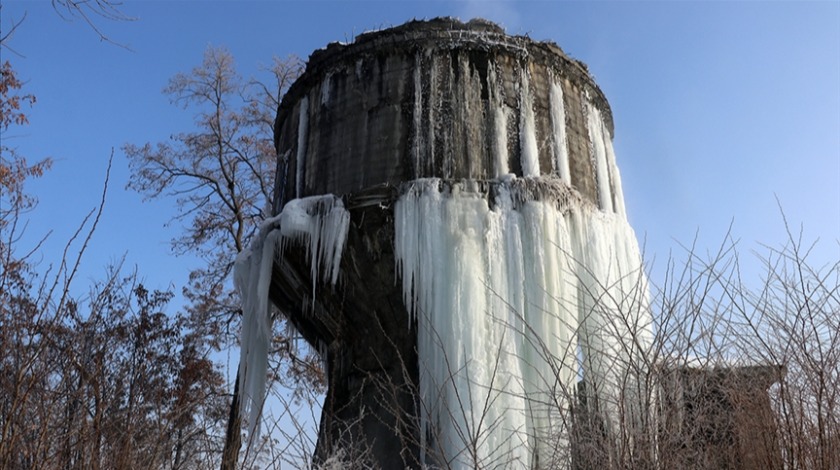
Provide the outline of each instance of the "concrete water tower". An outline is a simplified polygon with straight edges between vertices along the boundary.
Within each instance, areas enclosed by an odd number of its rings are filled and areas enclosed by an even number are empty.
[[[609,104],[582,62],[570,58],[555,44],[507,34],[493,23],[443,18],[362,34],[351,44],[331,44],[311,55],[305,71],[282,100],[275,127],[278,156],[276,218],[264,233],[273,235],[269,255],[270,285],[263,275],[263,289],[305,339],[319,351],[326,366],[329,386],[324,405],[316,455],[323,460],[338,448],[360,449],[381,468],[471,468],[477,461],[489,468],[543,468],[570,461],[568,412],[576,384],[583,378],[607,421],[622,413],[617,384],[639,352],[649,329],[646,289],[636,239],[626,220],[620,178],[612,148],[613,122]]]

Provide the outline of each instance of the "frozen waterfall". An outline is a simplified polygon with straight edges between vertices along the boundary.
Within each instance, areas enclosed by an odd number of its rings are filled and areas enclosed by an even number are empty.
[[[453,468],[472,468],[478,461],[491,468],[502,463],[520,462],[522,468],[531,468],[535,462],[568,462],[569,400],[581,375],[597,392],[608,419],[618,419],[619,400],[627,397],[618,386],[649,334],[647,288],[635,235],[622,215],[600,210],[580,199],[567,185],[556,178],[509,179],[495,182],[491,191],[483,191],[475,184],[426,179],[413,182],[395,205],[395,250],[406,306],[418,321],[422,446],[443,454],[443,458],[456,463]],[[542,183],[553,191],[539,191],[536,183]]]

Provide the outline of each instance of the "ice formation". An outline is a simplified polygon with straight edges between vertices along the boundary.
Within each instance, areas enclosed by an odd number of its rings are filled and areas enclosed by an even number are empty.
[[[560,178],[568,184],[571,184],[570,170],[568,156],[565,109],[563,99],[563,93],[561,85],[552,78],[549,91],[550,113],[552,126],[555,161],[554,160],[555,170]]]
[[[420,421],[424,439],[429,434],[448,459],[466,455],[477,444],[476,455],[455,460],[515,461],[530,469],[534,458],[547,463],[563,448],[563,435],[567,433],[565,410],[578,378],[578,346],[583,349],[585,379],[603,390],[615,385],[628,364],[626,350],[647,324],[646,287],[640,270],[641,262],[634,233],[622,216],[602,212],[570,196],[574,203],[558,211],[558,199],[536,200],[519,179],[497,183],[494,198],[461,184],[449,185],[435,178],[413,182],[395,206],[395,246],[406,304],[417,318],[421,397],[427,408]],[[627,325],[644,325],[636,331]]]
[[[587,124],[597,185],[598,208],[571,189],[562,90],[558,82],[551,83],[550,97],[555,177],[540,176],[528,79],[523,73],[520,91],[520,152],[524,180],[497,172],[507,168],[506,120],[500,100],[490,95],[497,141],[493,143],[497,179],[488,185],[472,181],[451,182],[433,178],[411,181],[395,205],[395,254],[405,305],[418,324],[422,448],[437,452],[455,468],[472,468],[478,461],[491,468],[504,464],[526,468],[558,461],[568,466],[569,398],[575,395],[575,384],[582,378],[596,396],[608,426],[625,418],[633,386],[630,371],[637,370],[650,337],[648,293],[636,236],[626,220],[620,181],[611,140],[598,108],[587,104]]]
[[[493,121],[493,132],[494,140],[491,146],[494,160],[495,176],[500,177],[509,173],[508,156],[508,134],[507,129],[509,113],[503,101],[499,88],[495,86],[488,87],[489,101],[491,106]],[[488,83],[494,84],[498,82],[495,67],[488,67]]]
[[[535,120],[532,100],[530,91],[529,78],[527,72],[523,70],[520,85],[520,101],[519,108],[521,113],[520,118],[521,163],[523,176],[528,177],[533,177],[538,176],[540,172],[534,120]]]
[[[309,107],[308,98],[304,96],[300,101],[297,148],[296,159],[296,182],[295,186],[296,192],[296,197],[299,198],[303,195],[305,173],[304,169],[305,165],[305,158],[307,147],[309,112]]]
[[[349,213],[345,210],[341,200],[331,195],[295,199],[288,202],[280,214],[263,222],[257,234],[248,249],[239,254],[235,262],[234,282],[242,300],[243,313],[242,318],[239,388],[241,392],[243,416],[249,413],[250,435],[258,435],[258,423],[264,400],[265,393],[268,353],[272,336],[272,314],[269,302],[269,291],[273,262],[292,245],[304,247],[311,267],[312,297],[314,302],[316,286],[320,283],[335,285],[338,279],[340,262],[349,225]]]
[[[601,208],[608,212],[615,212],[626,218],[622,188],[611,140],[599,110],[589,102],[587,108],[588,124],[587,128],[589,133],[590,141],[593,147],[599,199]]]

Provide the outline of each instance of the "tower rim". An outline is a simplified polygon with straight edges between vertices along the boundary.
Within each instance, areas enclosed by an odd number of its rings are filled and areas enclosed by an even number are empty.
[[[429,20],[415,19],[397,26],[364,32],[356,36],[352,43],[332,42],[310,54],[303,73],[292,84],[281,100],[275,121],[275,146],[278,139],[282,122],[287,118],[306,91],[320,83],[323,78],[340,64],[352,63],[362,57],[398,51],[413,53],[426,50],[463,49],[500,52],[547,65],[556,73],[580,86],[600,111],[611,137],[615,136],[613,114],[608,101],[584,62],[571,57],[556,43],[548,40],[536,41],[527,36],[507,34],[502,26],[482,18],[475,18],[465,22],[453,17],[437,17]]]

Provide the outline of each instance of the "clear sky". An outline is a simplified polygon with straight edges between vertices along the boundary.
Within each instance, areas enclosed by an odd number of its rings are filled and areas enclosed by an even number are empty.
[[[161,92],[170,76],[198,65],[207,45],[225,46],[232,52],[243,76],[259,76],[261,64],[269,64],[273,55],[307,55],[333,41],[347,41],[363,31],[398,25],[410,19],[452,15],[465,20],[479,16],[498,22],[511,33],[557,42],[569,55],[586,62],[611,104],[615,120],[615,145],[631,222],[651,259],[661,266],[669,251],[690,243],[699,229],[701,250],[715,249],[731,224],[746,258],[763,243],[776,246],[787,240],[776,198],[796,231],[803,225],[806,241],[821,240],[812,260],[817,266],[840,258],[840,2],[527,2],[449,1],[273,2],[127,1],[123,11],[137,21],[97,23],[113,40],[131,47],[131,51],[104,42],[80,20],[65,21],[45,2],[3,0],[0,12],[3,32],[26,13],[26,18],[9,44],[21,57],[5,49],[1,53],[27,82],[26,91],[38,95],[29,126],[2,134],[3,141],[30,158],[53,156],[55,168],[30,188],[40,199],[40,208],[30,216],[29,238],[54,230],[43,262],[54,262],[58,249],[85,214],[97,203],[110,150],[115,149],[111,188],[103,220],[82,270],[84,278],[99,277],[105,264],[125,254],[128,267],[137,266],[151,288],[182,285],[195,260],[171,256],[168,243],[178,228],[165,226],[174,209],[169,202],[143,202],[141,195],[125,190],[129,170],[120,146],[166,140],[170,134],[190,130],[192,116],[170,103]]]

